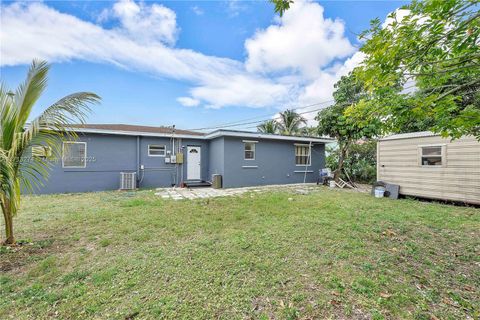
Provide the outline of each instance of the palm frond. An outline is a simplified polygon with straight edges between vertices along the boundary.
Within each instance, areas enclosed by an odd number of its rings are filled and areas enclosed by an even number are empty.
[[[258,131],[263,133],[274,134],[278,133],[279,125],[277,121],[272,119],[264,122],[258,126],[257,125],[257,129]]]
[[[0,147],[4,150],[9,150],[12,143],[13,137],[17,129],[17,114],[14,102],[13,93],[7,90],[3,84],[0,87],[0,134]]]
[[[9,158],[7,153],[3,150],[0,149],[0,190],[11,190],[13,186],[12,182],[10,178],[12,174],[12,169],[11,162]]]
[[[85,123],[85,119],[91,110],[89,105],[100,101],[100,97],[96,94],[85,92],[78,92],[65,97],[56,102],[49,107],[29,124],[23,133],[20,141],[18,153],[22,156],[26,149],[36,144],[41,144],[51,149],[53,154],[58,157],[61,155],[61,142],[66,136],[69,140],[76,138],[76,134],[72,129],[72,124]],[[36,161],[29,161],[21,164],[21,172],[20,177],[26,188],[31,189],[42,185],[43,180],[48,176],[48,172],[49,162],[36,159]]]
[[[49,148],[57,159],[61,154],[61,141],[66,138],[77,137],[72,129],[72,124],[85,123],[86,118],[90,111],[89,105],[100,102],[100,97],[95,94],[87,92],[74,93],[59,100],[50,106],[42,113],[28,124],[27,123],[34,105],[47,86],[47,77],[49,66],[46,62],[34,60],[30,68],[26,79],[13,94],[2,84],[0,84],[0,199],[3,207],[7,208],[13,216],[19,208],[21,188],[32,190],[42,185],[44,180],[48,175],[49,169],[52,164],[48,159],[33,157],[31,150],[33,145],[42,145]]]
[[[307,123],[306,119],[301,115],[293,110],[287,109],[279,114],[279,120],[280,132],[285,135],[289,135],[298,134],[303,126]]]
[[[33,60],[28,72],[27,79],[17,89],[15,95],[15,106],[17,107],[18,117],[18,125],[23,127],[28,119],[33,106],[44,91],[47,85],[47,75],[49,70],[49,66],[46,61]]]

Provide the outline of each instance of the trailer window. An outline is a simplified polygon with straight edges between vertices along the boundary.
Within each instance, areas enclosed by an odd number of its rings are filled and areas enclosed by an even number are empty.
[[[421,157],[420,161],[422,166],[441,166],[443,163],[443,150],[442,146],[423,146],[425,147],[421,147]]]

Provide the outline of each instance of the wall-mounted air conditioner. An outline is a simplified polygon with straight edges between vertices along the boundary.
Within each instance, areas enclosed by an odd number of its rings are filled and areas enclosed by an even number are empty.
[[[136,188],[136,172],[121,172],[120,175],[120,189],[123,190],[135,190]]]

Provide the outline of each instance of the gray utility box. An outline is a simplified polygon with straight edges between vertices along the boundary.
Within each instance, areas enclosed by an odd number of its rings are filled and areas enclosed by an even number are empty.
[[[222,175],[218,174],[213,174],[212,177],[212,187],[216,189],[218,189],[222,188]]]

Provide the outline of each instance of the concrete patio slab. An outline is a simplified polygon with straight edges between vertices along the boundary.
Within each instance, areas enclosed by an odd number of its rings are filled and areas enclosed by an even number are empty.
[[[314,189],[319,187],[313,183],[309,183],[307,184],[275,185],[249,187],[225,189],[201,188],[157,188],[155,195],[162,197],[163,199],[182,200],[187,200],[202,199],[220,197],[237,196],[249,192],[261,193],[274,190],[294,192],[300,194],[307,194]]]

